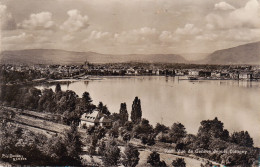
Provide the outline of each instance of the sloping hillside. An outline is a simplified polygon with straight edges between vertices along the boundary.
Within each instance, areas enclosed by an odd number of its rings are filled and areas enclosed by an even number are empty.
[[[216,51],[211,54],[205,59],[202,61],[203,63],[212,64],[260,64],[260,42],[255,42],[257,43],[251,43],[231,48]]]
[[[131,61],[140,62],[149,62],[153,63],[157,62],[168,63],[186,63],[187,61],[182,57],[178,55],[172,54],[147,54],[142,55],[142,54],[121,55],[101,54],[93,52],[76,52],[60,50],[48,49],[32,49],[30,50],[5,51],[1,53],[1,63],[15,63],[38,64],[81,64],[86,60],[92,63],[110,63],[127,62]]]

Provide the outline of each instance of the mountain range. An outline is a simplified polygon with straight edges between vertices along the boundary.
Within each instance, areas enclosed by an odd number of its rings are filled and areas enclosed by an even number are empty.
[[[254,43],[250,43],[231,48],[220,50],[218,50],[214,52],[201,61],[202,63],[211,64],[256,64],[260,65],[260,42],[256,42]]]
[[[127,54],[123,55],[103,54],[92,52],[80,52],[68,51],[52,49],[35,49],[23,50],[3,51],[0,55],[0,63],[8,63],[41,64],[81,64],[86,61],[93,63],[110,63],[133,62],[164,63],[178,63],[211,64],[260,64],[260,42],[255,42],[231,48],[216,51],[210,54],[205,58],[201,60],[193,61],[189,61],[182,57],[182,55],[174,54]]]

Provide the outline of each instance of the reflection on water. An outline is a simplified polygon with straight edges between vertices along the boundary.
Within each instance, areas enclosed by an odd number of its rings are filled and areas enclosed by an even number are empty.
[[[255,145],[260,146],[260,138],[259,134],[260,130],[260,105],[259,101],[260,97],[260,82],[237,81],[227,80],[200,80],[196,81],[180,80],[176,77],[161,77],[154,76],[150,77],[130,77],[104,78],[103,80],[81,81],[62,83],[61,88],[65,90],[69,89],[74,91],[81,97],[84,91],[88,91],[93,99],[93,103],[96,104],[100,101],[107,105],[111,112],[119,112],[120,103],[126,102],[129,114],[130,114],[132,102],[135,96],[138,96],[141,100],[143,114],[154,126],[158,121],[170,126],[175,122],[180,122],[184,124],[189,133],[196,133],[202,120],[211,119],[217,117],[223,122],[225,127],[231,132],[236,131],[247,130],[254,139]],[[41,86],[38,88],[49,87],[55,89],[54,84]]]

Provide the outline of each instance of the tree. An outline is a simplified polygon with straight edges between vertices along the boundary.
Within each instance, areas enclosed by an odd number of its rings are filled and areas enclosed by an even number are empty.
[[[183,124],[179,123],[174,123],[171,128],[170,131],[170,136],[171,136],[174,143],[178,143],[181,139],[185,137],[187,133]]]
[[[38,108],[37,110],[41,112],[41,111],[52,112],[52,113],[56,112],[56,101],[54,99],[54,93],[52,89],[48,89],[44,88],[46,89],[42,90],[42,94],[38,102]]]
[[[98,126],[100,127],[96,127],[94,131],[94,136],[95,134],[98,140],[99,140],[103,138],[104,136],[105,138],[106,133],[106,129],[104,127]]]
[[[147,159],[147,163],[151,164],[151,166],[158,167],[165,167],[166,165],[164,161],[160,161],[160,154],[158,154],[158,153],[154,151],[155,152],[153,152],[149,155]]]
[[[219,138],[226,141],[229,139],[229,132],[225,129],[223,127],[223,123],[217,119],[217,116],[215,119],[211,120],[205,120],[201,122],[201,126],[199,127],[198,136],[205,136],[209,138]]]
[[[132,122],[136,124],[140,122],[142,117],[141,102],[139,98],[137,97],[135,97],[135,98],[132,105],[131,118]]]
[[[66,146],[64,143],[64,138],[61,136],[52,136],[52,137],[48,139],[44,147],[44,152],[47,156],[52,157],[53,164],[51,165],[57,164],[58,166],[59,162],[61,162],[60,165],[69,165],[65,162],[61,160],[66,158],[63,157],[67,157],[67,153]]]
[[[87,104],[91,103],[92,101],[91,97],[90,96],[89,92],[84,92],[82,96],[82,100]]]
[[[231,136],[231,142],[235,143],[241,146],[249,147],[253,147],[254,141],[253,143],[253,139],[252,139],[247,131],[243,132],[245,131],[240,131],[242,132],[234,132]]]
[[[112,140],[109,140],[106,144],[104,152],[104,165],[107,166],[116,166],[118,163],[119,158],[120,160],[120,150],[117,145],[116,141],[114,139],[110,139]]]
[[[128,131],[132,131],[133,127],[133,123],[131,121],[127,121],[124,125],[124,128]]]
[[[83,144],[82,143],[80,138],[81,138],[79,133],[75,124],[73,124],[69,130],[65,132],[64,137],[64,144],[66,147],[67,152],[67,156],[70,157],[71,160],[75,162],[73,163],[76,165],[80,162],[80,158],[79,155],[82,151]]]
[[[173,167],[186,167],[186,164],[183,158],[177,158],[177,159],[172,161],[172,163]]]
[[[104,154],[104,152],[106,145],[105,139],[102,139],[98,141],[97,146],[97,151],[98,155],[99,155],[103,156]]]
[[[55,89],[55,91],[56,93],[61,92],[61,87],[59,83],[57,83]]]
[[[114,138],[118,138],[119,136],[119,131],[117,126],[113,126],[108,132],[109,136],[110,136]]]
[[[70,112],[74,111],[76,106],[76,101],[78,96],[77,95],[74,91],[68,90],[66,92],[62,93],[62,95],[60,99],[57,99],[57,108],[58,112],[62,113],[67,110]]]
[[[108,109],[106,105],[102,105],[104,104],[101,102],[99,102],[97,109],[102,113],[109,116],[111,114]]]
[[[136,148],[129,144],[128,143],[122,155],[122,164],[127,167],[135,167],[138,163],[140,159],[139,156],[140,154]]]
[[[152,125],[150,125],[148,120],[143,118],[141,122],[133,128],[134,137],[139,138],[142,136],[146,136],[147,138],[147,136],[152,134],[153,133],[153,129]]]
[[[119,114],[120,114],[120,121],[123,126],[128,120],[128,114],[127,110],[126,103],[121,103]]]
[[[154,137],[155,139],[154,135],[150,135],[146,136],[147,135],[142,135],[141,138],[142,144],[146,144],[150,146],[154,145],[155,143]]]
[[[24,89],[24,93],[22,94],[20,102],[22,102],[23,106],[27,109],[34,110],[32,109],[37,109],[38,106],[38,102],[40,98],[41,92],[39,89],[35,88],[30,88],[28,89]]]
[[[125,142],[130,141],[131,137],[131,134],[127,132],[127,134],[126,132],[123,136],[123,139]]]
[[[156,134],[157,134],[161,133],[159,132],[166,133],[169,131],[169,127],[166,126],[162,124],[158,123],[157,123],[154,130]]]
[[[207,162],[203,165],[202,163],[201,166],[202,167],[213,167],[213,164],[209,161],[205,161]]]

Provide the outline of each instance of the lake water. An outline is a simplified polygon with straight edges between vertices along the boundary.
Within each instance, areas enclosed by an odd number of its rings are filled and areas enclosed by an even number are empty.
[[[170,77],[149,76],[145,77],[106,77],[101,80],[96,80],[68,82],[67,84],[61,84],[62,90],[73,90],[81,97],[84,91],[88,91],[93,100],[93,104],[97,104],[101,101],[106,104],[110,112],[119,112],[120,103],[126,102],[128,111],[130,113],[133,100],[137,95],[141,100],[141,104],[143,113],[143,117],[148,119],[153,126],[158,122],[170,126],[175,122],[181,122],[186,128],[189,134],[190,133],[196,134],[202,120],[213,119],[216,117],[224,123],[224,127],[230,132],[247,130],[254,139],[255,146],[260,146],[260,82],[237,81],[225,80],[190,81],[186,80],[179,80],[178,77]],[[51,88],[55,91],[55,85],[48,86],[45,85],[36,87],[41,88]]]

